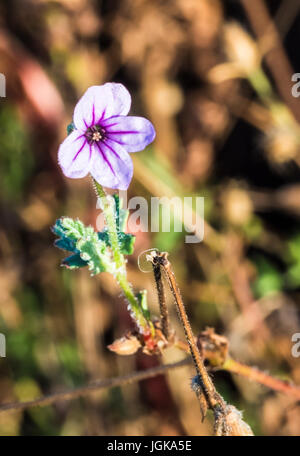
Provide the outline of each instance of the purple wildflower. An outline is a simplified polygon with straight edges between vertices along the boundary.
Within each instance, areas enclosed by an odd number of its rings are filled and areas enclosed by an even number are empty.
[[[59,163],[65,175],[71,178],[83,178],[89,173],[103,186],[115,189],[126,190],[130,183],[133,173],[133,165],[129,153],[143,150],[155,137],[155,131],[151,122],[142,117],[127,116],[131,105],[131,98],[129,92],[122,84],[114,83],[107,83],[101,86],[93,86],[88,89],[76,105],[73,118],[75,129],[64,141],[59,148],[58,157]]]

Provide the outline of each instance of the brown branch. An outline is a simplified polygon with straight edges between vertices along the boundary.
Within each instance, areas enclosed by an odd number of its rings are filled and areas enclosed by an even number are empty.
[[[300,3],[294,0],[282,0],[280,5],[278,8],[274,17],[274,21],[282,41],[285,38],[290,29],[297,17],[300,10]]]
[[[252,28],[263,47],[266,46],[265,61],[274,79],[276,86],[281,97],[292,113],[297,121],[300,122],[300,106],[297,99],[292,96],[291,91],[292,84],[291,77],[294,72],[287,57],[278,32],[263,0],[241,0],[242,3]]]
[[[151,260],[154,263],[159,263],[165,273],[171,290],[173,295],[178,313],[185,332],[186,339],[188,343],[189,349],[192,356],[197,373],[203,387],[205,398],[209,407],[216,412],[225,409],[225,403],[222,397],[217,392],[204,364],[204,360],[201,355],[196,343],[188,318],[179,288],[176,282],[175,276],[171,267],[170,261],[168,260],[166,252],[162,253],[154,251]],[[202,404],[201,408],[203,417],[205,416],[205,408],[203,408],[203,401],[199,394],[197,394],[198,399],[201,399],[200,404]]]
[[[281,392],[300,399],[300,387],[289,382],[281,380],[254,367],[252,367],[236,361],[228,355],[228,342],[226,338],[215,333],[213,329],[211,328],[201,332],[197,339],[197,343],[202,353],[203,358],[209,362],[209,366],[214,370],[225,370],[233,374],[237,374],[249,380],[254,381],[277,392]],[[188,344],[180,340],[175,340],[175,346],[186,353],[189,353],[189,349]]]
[[[66,390],[61,392],[50,394],[33,400],[22,402],[17,402],[7,403],[0,406],[0,413],[11,411],[23,410],[37,406],[47,406],[59,401],[63,401],[75,399],[100,390],[103,389],[119,386],[143,380],[163,374],[170,370],[185,366],[191,363],[191,358],[186,358],[182,360],[174,363],[159,366],[139,372],[131,373],[123,376],[94,381],[87,385],[73,389]]]
[[[168,342],[170,336],[170,332],[169,317],[168,308],[166,303],[166,299],[164,285],[162,280],[161,269],[160,265],[152,262],[153,271],[155,280],[158,297],[160,312],[161,324],[162,328],[162,332]]]
[[[221,368],[223,369],[242,376],[248,379],[256,382],[276,391],[285,393],[295,397],[300,400],[300,387],[294,385],[288,382],[275,378],[270,375],[258,370],[258,369],[240,363],[229,357],[225,362]]]
[[[191,358],[186,358],[178,362],[164,365],[119,377],[110,378],[96,381],[81,387],[47,395],[30,401],[20,402],[13,402],[0,405],[0,413],[19,411],[38,406],[47,406],[59,401],[65,401],[75,399],[103,389],[126,385],[131,383],[140,381],[160,375],[174,369],[188,365],[192,362]],[[216,367],[217,370],[225,370],[242,376],[248,379],[256,382],[275,391],[284,393],[295,397],[300,400],[300,388],[289,383],[273,377],[257,369],[238,362],[229,357],[222,366]],[[174,345],[184,351],[189,352],[187,344],[181,341],[177,341]]]

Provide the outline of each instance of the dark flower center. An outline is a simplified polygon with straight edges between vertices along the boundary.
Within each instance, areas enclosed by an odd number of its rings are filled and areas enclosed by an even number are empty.
[[[90,143],[98,142],[104,139],[104,135],[105,135],[104,131],[99,125],[95,125],[88,128],[85,134],[85,136],[87,139],[89,143]]]

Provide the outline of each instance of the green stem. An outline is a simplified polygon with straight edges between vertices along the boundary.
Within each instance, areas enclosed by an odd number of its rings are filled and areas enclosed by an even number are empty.
[[[108,196],[101,185],[94,179],[93,180],[97,196],[100,198],[102,205],[104,214],[109,236],[113,256],[117,269],[122,271],[122,272],[126,277],[126,272],[124,256],[121,253],[119,245],[118,235],[116,221],[114,204],[110,201]]]
[[[116,278],[129,304],[132,318],[134,319],[138,327],[144,333],[153,333],[153,327],[150,321],[147,321],[143,314],[138,301],[134,294],[132,287],[127,278],[126,269],[126,263],[123,255],[120,250],[118,235],[118,230],[116,222],[116,215],[114,202],[109,200],[110,199],[101,185],[93,178],[94,187],[97,195],[100,198],[102,206],[110,242],[112,252],[117,271],[116,274]]]
[[[272,104],[274,99],[274,93],[271,85],[266,75],[261,67],[260,67],[248,75],[248,79],[250,83],[258,95],[264,103],[268,106]]]

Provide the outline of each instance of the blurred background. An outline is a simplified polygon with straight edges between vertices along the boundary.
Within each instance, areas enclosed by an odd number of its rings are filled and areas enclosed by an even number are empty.
[[[0,98],[0,331],[6,336],[6,358],[0,358],[0,402],[31,399],[50,392],[78,386],[95,379],[121,375],[185,357],[176,349],[166,350],[162,360],[139,353],[129,357],[119,357],[106,348],[114,339],[123,335],[131,324],[120,291],[112,278],[105,274],[90,279],[88,270],[70,271],[59,267],[64,254],[53,246],[54,236],[49,229],[60,215],[72,216],[94,225],[99,212],[89,179],[67,180],[57,165],[57,150],[66,133],[76,101],[89,86],[109,81],[122,82],[132,94],[132,113],[150,118],[158,133],[153,147],[133,156],[135,170],[128,196],[193,196],[205,196],[205,238],[200,244],[185,244],[184,233],[137,233],[135,251],[128,264],[129,277],[136,288],[147,288],[151,311],[158,313],[153,277],[138,270],[138,254],[151,246],[168,251],[196,334],[210,325],[230,340],[230,352],[235,359],[300,385],[300,359],[291,356],[291,336],[300,330],[300,100],[292,95],[292,74],[300,70],[300,2],[295,0],[131,0],[13,0],[9,2],[2,0],[0,4],[0,71],[6,76],[6,98]],[[0,435],[208,435],[212,433],[212,422],[208,419],[201,423],[199,407],[190,388],[193,367],[189,366],[172,371],[166,376],[100,392],[84,398],[20,412],[0,414]],[[300,435],[300,406],[292,397],[274,392],[240,377],[220,371],[214,374],[215,385],[226,400],[245,412],[244,417],[257,435]],[[171,311],[172,325],[180,331],[175,311]]]

